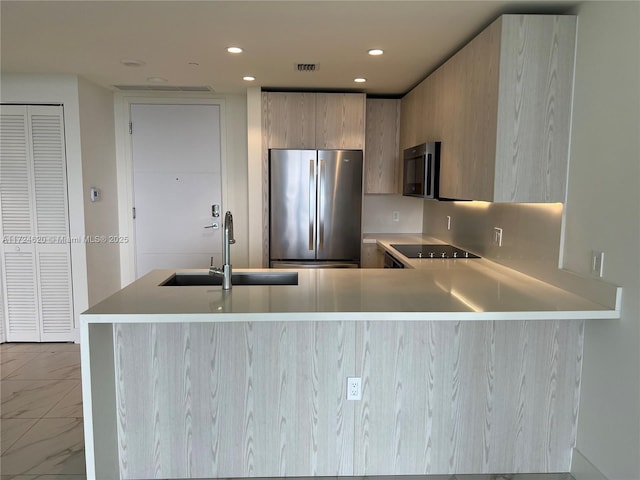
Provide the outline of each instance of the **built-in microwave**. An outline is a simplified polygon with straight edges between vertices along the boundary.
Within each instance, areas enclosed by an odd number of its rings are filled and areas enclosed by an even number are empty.
[[[403,195],[425,198],[438,199],[438,188],[439,170],[440,142],[428,142],[404,150],[403,157],[404,166],[403,173]]]

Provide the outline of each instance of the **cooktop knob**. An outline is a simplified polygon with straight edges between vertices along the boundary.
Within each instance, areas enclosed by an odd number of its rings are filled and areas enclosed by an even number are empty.
[[[430,252],[429,255],[430,258],[434,258],[434,253],[432,252]]]
[[[444,252],[441,253],[441,258],[446,258],[446,253]]]

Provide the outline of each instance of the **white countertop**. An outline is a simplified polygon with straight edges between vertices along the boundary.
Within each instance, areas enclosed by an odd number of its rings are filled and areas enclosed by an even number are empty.
[[[158,286],[174,274],[175,270],[155,270],[82,314],[82,321],[90,323],[133,322],[253,321],[418,320],[437,321],[583,319],[607,319],[620,318],[617,311],[485,259],[411,259],[411,269],[299,269],[297,286],[235,286],[227,293],[218,286]],[[439,241],[416,235],[416,241]],[[205,275],[207,270],[180,270]],[[235,271],[260,271],[237,268]]]

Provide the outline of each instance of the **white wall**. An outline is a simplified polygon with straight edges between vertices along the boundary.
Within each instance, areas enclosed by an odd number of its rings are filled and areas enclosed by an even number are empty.
[[[640,479],[640,253],[640,73],[640,2],[584,2],[574,10],[578,17],[578,32],[571,154],[566,215],[564,257],[565,267],[588,275],[592,249],[605,251],[604,280],[623,286],[622,318],[617,322],[588,322],[586,327],[577,447],[581,454],[611,480]]]
[[[264,199],[263,195],[262,154],[262,95],[260,87],[252,87],[247,89],[247,136],[248,200],[249,240],[249,267],[254,268],[260,268],[265,265],[267,260],[264,255],[263,248],[263,230],[264,226],[263,217]]]
[[[83,169],[85,228],[86,235],[94,237],[102,236],[111,237],[118,237],[117,194],[114,124],[113,93],[79,77],[78,82],[81,148]],[[110,242],[86,244],[88,291],[88,301],[90,307],[120,289],[119,244]],[[89,191],[91,187],[99,188],[102,197],[96,202],[90,202]]]
[[[80,120],[78,90],[78,78],[73,75],[37,75],[3,74],[0,78],[1,87],[0,94],[0,101],[5,103],[26,104],[40,103],[47,104],[62,104],[64,111],[65,142],[67,165],[70,237],[81,238],[85,234],[80,129]],[[75,327],[79,327],[79,314],[86,309],[88,304],[86,252],[85,243],[71,243],[71,251],[74,305]]]

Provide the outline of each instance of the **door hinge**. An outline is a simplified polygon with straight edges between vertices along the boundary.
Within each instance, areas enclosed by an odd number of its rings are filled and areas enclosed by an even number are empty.
[[[133,132],[133,127],[132,122],[129,122],[129,133],[132,134]]]
[[[133,215],[133,219],[136,219],[136,209],[134,206],[132,209]]]

